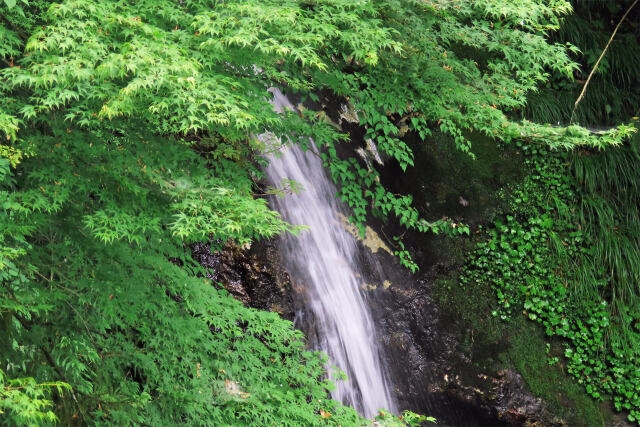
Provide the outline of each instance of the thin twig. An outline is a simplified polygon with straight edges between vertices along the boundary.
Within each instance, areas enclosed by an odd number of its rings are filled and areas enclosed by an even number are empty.
[[[601,61],[613,40],[618,30],[622,23],[633,8],[637,4],[639,0],[635,0],[629,7],[624,14],[616,26],[609,40],[589,75],[585,83],[581,92],[574,105],[569,123],[570,124],[572,123],[578,105],[584,96],[587,88],[593,75],[598,67]]]
[[[3,389],[8,391],[13,390],[20,390],[25,389],[29,386],[14,386],[16,387],[9,386],[5,386],[7,387],[3,387]],[[42,383],[38,384],[35,384],[36,387],[55,387],[59,385],[58,383]]]

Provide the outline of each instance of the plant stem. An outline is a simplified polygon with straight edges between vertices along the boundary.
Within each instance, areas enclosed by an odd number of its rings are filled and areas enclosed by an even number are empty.
[[[579,96],[575,102],[574,105],[569,123],[570,124],[572,123],[578,105],[583,98],[585,94],[587,88],[593,75],[597,69],[601,61],[613,40],[618,30],[622,23],[633,8],[637,4],[639,0],[635,0],[629,7],[624,14],[616,26],[611,36],[597,61],[589,75]]]

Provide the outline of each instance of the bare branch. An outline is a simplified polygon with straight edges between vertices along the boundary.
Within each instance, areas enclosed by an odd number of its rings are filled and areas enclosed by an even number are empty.
[[[597,69],[601,61],[613,40],[618,30],[622,23],[633,8],[637,4],[639,0],[635,0],[629,7],[624,14],[616,26],[610,38],[588,77],[579,96],[575,102],[574,105],[569,123],[572,123],[578,105],[583,98],[586,92],[587,86],[588,86],[593,75]]]

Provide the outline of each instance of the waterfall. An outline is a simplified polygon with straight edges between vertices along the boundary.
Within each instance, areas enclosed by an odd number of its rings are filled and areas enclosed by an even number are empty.
[[[284,197],[274,197],[271,204],[290,224],[310,226],[309,230],[302,231],[298,237],[287,236],[283,239],[280,248],[285,264],[295,282],[305,286],[309,307],[314,318],[318,336],[316,346],[329,355],[329,361],[347,374],[348,381],[337,381],[337,387],[332,393],[333,398],[354,407],[366,417],[372,417],[382,408],[396,412],[378,350],[375,327],[368,307],[361,291],[357,260],[357,242],[342,226],[339,215],[344,215],[343,209],[335,198],[336,188],[327,176],[319,158],[311,152],[304,152],[297,146],[290,146],[278,157],[271,158],[265,174],[272,185],[277,186],[284,179],[293,180],[303,185],[303,190],[298,194],[288,194]],[[274,107],[281,112],[285,109],[293,109],[291,102],[278,89],[269,89],[274,95]]]

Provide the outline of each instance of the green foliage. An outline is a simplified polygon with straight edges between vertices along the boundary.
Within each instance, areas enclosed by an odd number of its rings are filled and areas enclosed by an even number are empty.
[[[466,134],[477,130],[500,140],[524,140],[559,147],[616,145],[634,129],[622,126],[598,136],[578,127],[564,129],[510,120],[506,113],[522,106],[529,92],[555,72],[567,75],[575,68],[567,53],[571,46],[547,43],[546,37],[570,8],[565,1],[424,2],[409,0],[349,0],[185,1],[153,0],[108,2],[90,0],[0,2],[0,269],[1,359],[9,387],[25,387],[1,404],[19,424],[40,417],[96,425],[144,424],[259,425],[361,425],[367,423],[352,410],[332,401],[323,356],[305,350],[302,334],[276,315],[245,308],[218,285],[205,281],[206,273],[191,260],[187,244],[204,240],[242,245],[256,239],[296,231],[253,194],[269,149],[251,136],[269,132],[287,143],[307,145],[312,137],[361,230],[368,214],[397,219],[406,229],[468,235],[469,227],[444,219],[428,221],[418,215],[410,196],[394,194],[383,186],[376,171],[337,155],[336,145],[346,138],[314,112],[277,114],[269,103],[268,86],[282,86],[310,97],[321,91],[350,97],[368,137],[403,169],[413,166],[413,152],[401,135],[410,131],[427,140],[434,129],[450,135],[459,149],[471,153]],[[399,242],[398,255],[406,265],[416,268]],[[421,422],[417,415],[404,415],[406,424]],[[51,391],[64,383],[72,388],[67,392]]]
[[[640,418],[640,396],[637,391],[640,380],[640,331],[638,327],[639,265],[638,240],[640,225],[637,213],[638,199],[638,140],[634,137],[624,146],[599,152],[583,150],[567,155],[542,156],[534,151],[529,161],[531,175],[509,195],[515,214],[492,230],[492,239],[480,246],[472,267],[488,271],[490,280],[497,292],[501,308],[494,313],[506,319],[513,310],[524,309],[525,315],[543,324],[548,335],[556,335],[567,339],[568,346],[565,353],[568,369],[594,398],[612,398],[616,409],[629,411],[629,420],[636,421]],[[637,115],[639,74],[635,59],[638,55],[638,30],[632,23],[637,15],[636,10],[622,26],[578,109],[576,117],[578,121],[598,126],[615,124]],[[576,14],[568,18],[555,38],[560,41],[571,41],[581,48],[580,56],[573,52],[585,68],[576,75],[583,78],[590,71],[620,17],[631,2],[576,2]],[[541,92],[530,97],[525,114],[538,120],[567,121],[581,85],[555,77]],[[538,243],[530,247],[524,241],[536,238]],[[481,280],[477,269],[469,276]]]
[[[375,419],[378,425],[393,427],[410,426],[415,427],[423,425],[426,422],[437,423],[436,418],[421,415],[405,410],[399,418],[385,411],[380,411],[379,415]]]
[[[527,95],[554,73],[569,77],[576,67],[567,54],[576,49],[567,43],[550,45],[544,36],[560,26],[560,17],[571,10],[567,2],[555,2],[550,6],[529,2],[425,2],[387,1],[380,15],[402,47],[402,52],[383,55],[376,67],[366,67],[350,56],[342,57],[353,72],[346,74],[334,72],[316,77],[336,93],[346,95],[366,129],[365,139],[372,141],[382,154],[395,160],[403,170],[414,165],[412,149],[401,138],[409,131],[427,141],[435,129],[451,136],[457,148],[474,156],[467,136],[473,132],[480,132],[502,141],[523,140],[557,148],[569,148],[583,145],[601,147],[618,144],[634,132],[634,125],[624,125],[596,134],[577,126],[563,128],[537,124],[529,121],[513,122],[507,114],[525,106]],[[450,221],[426,221],[411,206],[411,198],[388,193],[381,185],[376,172],[370,168],[366,170],[353,159],[339,160],[330,144],[324,159],[329,165],[332,177],[341,187],[340,196],[353,210],[352,220],[362,228],[367,211],[385,219],[392,213],[405,228],[421,231],[446,231],[454,236],[465,229]]]
[[[566,370],[564,364],[559,362],[562,356],[562,346],[555,343],[551,347],[548,342],[549,338],[539,326],[527,321],[526,317],[522,316],[511,321],[506,325],[500,321],[511,332],[510,339],[511,346],[504,358],[521,373],[532,393],[543,398],[551,410],[570,425],[579,426],[598,426],[602,427],[611,425],[611,413],[608,407],[590,397],[585,390]]]
[[[242,191],[247,171],[226,169],[226,188],[195,153],[176,142],[168,145],[163,137],[136,142],[133,129],[125,139],[62,129],[51,137],[38,135],[38,149],[49,154],[30,158],[22,164],[25,172],[15,181],[23,190],[3,191],[3,240],[29,257],[4,257],[2,311],[8,318],[6,339],[19,344],[2,351],[14,376],[33,375],[43,380],[62,379],[71,385],[78,401],[63,396],[56,411],[63,420],[75,416],[96,424],[206,422],[215,425],[254,422],[265,424],[287,420],[293,425],[316,423],[319,409],[333,413],[335,422],[356,423],[359,417],[328,400],[322,358],[305,350],[301,335],[274,313],[260,313],[245,307],[201,277],[205,275],[178,243],[187,232],[190,238],[234,238],[238,243],[282,229],[279,221],[263,202]],[[182,259],[182,268],[168,259]],[[198,230],[189,228],[198,219]]]
[[[539,325],[530,321],[524,316],[511,316],[508,322],[490,315],[496,304],[495,290],[483,282],[469,281],[463,287],[457,285],[458,279],[456,272],[446,279],[441,279],[435,283],[434,294],[439,307],[446,316],[450,316],[460,334],[458,338],[462,348],[477,367],[487,374],[510,370],[517,371],[525,382],[527,390],[543,400],[551,413],[572,426],[602,427],[611,425],[611,413],[607,406],[591,398],[584,389],[567,371],[562,357],[563,349],[559,339],[550,338],[553,343],[547,352],[550,339]],[[473,242],[458,240],[455,245],[473,246]],[[560,362],[552,364],[548,363],[560,355]],[[465,263],[462,256],[459,263]]]
[[[487,233],[488,240],[479,243],[462,282],[490,283],[496,292],[499,308],[492,313],[506,320],[519,311],[543,326],[548,336],[557,336],[566,339],[565,361],[567,369],[594,399],[611,398],[618,410],[628,409],[631,422],[638,419],[640,403],[637,384],[640,384],[640,331],[636,320],[639,290],[637,284],[637,251],[638,228],[636,187],[638,178],[634,171],[638,148],[632,145],[618,150],[599,154],[581,152],[571,155],[554,153],[523,147],[529,172],[523,183],[510,191],[507,196],[512,204],[512,214],[506,216],[505,221],[497,221]]]
[[[45,398],[45,389],[55,389],[59,394],[63,394],[63,390],[69,388],[68,384],[57,382],[41,384],[36,383],[33,378],[7,379],[2,371],[0,371],[0,413],[4,422],[16,425],[54,424],[58,419],[51,410],[53,402]]]
[[[169,1],[154,6],[78,1],[51,6],[45,18],[37,3],[24,8],[23,26],[46,19],[49,25],[33,27],[23,39],[14,31],[28,55],[2,51],[13,65],[2,69],[2,112],[20,127],[1,125],[12,146],[4,145],[0,165],[0,268],[2,328],[2,361],[12,379],[6,387],[24,387],[1,401],[9,424],[53,421],[53,412],[65,423],[75,420],[94,425],[135,424],[266,425],[365,424],[355,411],[330,400],[323,356],[307,351],[300,333],[274,313],[265,313],[246,308],[217,286],[203,279],[206,273],[191,260],[186,243],[202,240],[246,242],[285,231],[296,232],[253,195],[253,178],[260,174],[251,156],[257,146],[245,143],[247,134],[271,129],[282,134],[286,126],[257,91],[268,80],[248,69],[235,76],[225,50],[212,62],[202,61],[211,51],[198,52],[208,33],[193,30],[198,11],[211,11],[204,1],[179,10]],[[53,394],[44,385],[63,384],[70,384],[72,392]],[[141,22],[137,8],[159,12]],[[250,60],[237,53],[235,68]]]
[[[570,42],[580,50],[571,54],[580,65],[580,69],[576,71],[576,78],[573,82],[557,75],[537,92],[532,94],[523,113],[528,117],[538,121],[543,121],[567,123],[571,116],[574,103],[587,77],[607,43],[615,27],[626,10],[632,4],[631,0],[616,1],[607,0],[603,1],[573,1],[575,13],[566,18],[553,39],[561,43]],[[574,118],[576,122],[598,127],[617,124],[633,116],[637,116],[640,103],[640,70],[637,65],[640,61],[640,31],[636,23],[640,16],[640,11],[635,7],[623,23],[589,84],[586,94],[576,111]]]

